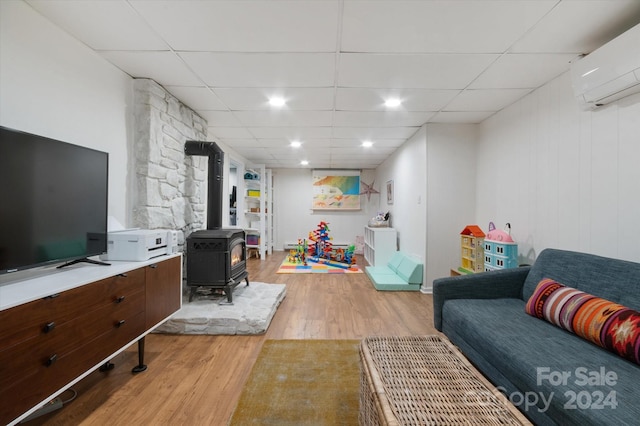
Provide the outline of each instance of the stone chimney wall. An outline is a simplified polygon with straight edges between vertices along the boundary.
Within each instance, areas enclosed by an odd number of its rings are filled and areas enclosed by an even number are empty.
[[[207,141],[207,122],[154,81],[147,79],[134,79],[134,132],[135,184],[132,196],[133,216],[133,226],[145,229],[169,229],[182,231],[178,243],[183,244],[185,239],[193,230],[204,229],[206,220],[206,200],[207,158],[198,156],[185,156],[183,151],[185,140]]]

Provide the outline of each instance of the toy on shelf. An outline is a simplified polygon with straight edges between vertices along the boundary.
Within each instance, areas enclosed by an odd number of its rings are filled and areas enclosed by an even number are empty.
[[[247,169],[244,175],[244,179],[247,180],[260,180],[260,175],[255,171],[251,169]]]
[[[514,268],[518,266],[517,261],[518,250],[517,245],[510,235],[511,227],[510,222],[505,225],[505,230],[497,230],[493,222],[489,222],[489,231],[484,242],[484,270],[489,271],[503,269]]]
[[[485,234],[478,225],[467,225],[461,232],[461,265],[458,271],[465,273],[469,273],[484,272],[484,244]]]
[[[389,227],[389,223],[390,213],[388,212],[385,213],[381,212],[377,212],[376,216],[370,219],[368,223],[368,227],[372,228],[377,227]]]

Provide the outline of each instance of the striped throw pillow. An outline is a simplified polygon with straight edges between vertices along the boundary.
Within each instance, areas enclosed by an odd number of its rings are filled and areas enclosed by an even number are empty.
[[[640,365],[640,312],[561,284],[549,278],[540,281],[532,295],[525,305],[525,310],[528,314],[545,320],[613,352],[635,363]]]

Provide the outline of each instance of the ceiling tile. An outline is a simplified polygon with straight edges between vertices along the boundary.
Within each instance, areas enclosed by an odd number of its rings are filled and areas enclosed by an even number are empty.
[[[286,127],[295,126],[331,126],[332,122],[332,111],[304,111],[276,110],[274,111],[238,111],[234,113],[242,124],[249,127],[267,127],[282,126]]]
[[[285,148],[294,151],[301,149],[304,149],[308,147],[318,147],[325,148],[329,146],[331,142],[330,139],[313,139],[299,140],[301,146],[297,148],[291,146],[291,140],[283,139],[259,139],[260,143],[270,147],[276,147]]]
[[[232,110],[274,110],[278,109],[271,106],[268,101],[272,97],[280,97],[284,99],[286,103],[282,110],[333,110],[334,88],[216,88],[215,92],[222,101]]]
[[[338,88],[336,91],[336,109],[348,111],[384,111],[389,110],[412,111],[437,111],[454,98],[461,90],[440,90],[418,89],[380,89],[358,88]],[[384,105],[385,99],[394,98],[401,100],[401,105],[396,108],[389,108]]]
[[[433,116],[428,122],[435,123],[479,123],[494,114],[494,112],[487,112],[478,111],[474,112],[440,112]]]
[[[129,75],[135,78],[150,78],[162,85],[189,86],[202,86],[202,81],[197,78],[184,64],[176,55],[170,52],[116,51],[104,51],[98,53],[103,57]]]
[[[480,89],[474,90],[465,90],[444,108],[444,111],[497,111],[511,104],[529,93],[533,89]]]
[[[94,0],[90,2],[83,0],[28,0],[27,3],[50,20],[90,47],[97,50],[168,50],[166,43],[148,26],[144,22],[126,2],[109,0]]]
[[[204,51],[216,51],[275,52],[282,51],[305,52],[335,52],[338,29],[339,4],[338,0],[306,1],[295,0],[285,1],[252,1],[248,0],[236,1],[130,0],[131,4],[150,25],[154,27],[175,50]]]
[[[207,85],[214,87],[269,87],[273,88],[288,87],[334,87],[335,54],[321,53],[228,53],[206,52],[179,52],[179,54],[193,71],[200,76]]]
[[[391,148],[394,149],[399,147],[407,141],[404,139],[377,139],[372,141],[373,143],[372,149],[375,150],[387,149]]]
[[[35,10],[82,44],[133,77],[153,79],[207,120],[209,137],[233,147],[249,163],[298,168],[302,155],[313,163],[307,168],[354,168],[377,167],[425,123],[478,123],[569,69],[569,61],[579,53],[593,50],[640,21],[640,0],[242,0],[25,0]],[[276,110],[266,104],[267,97],[279,95],[288,100],[285,106]],[[403,103],[396,109],[385,108],[381,102],[389,96],[399,97]],[[302,140],[303,146],[296,150],[288,146],[291,140]],[[371,140],[374,146],[364,150],[361,141]]]
[[[331,139],[327,145],[331,148],[353,148],[355,147],[362,148],[362,143],[365,141],[358,139]]]
[[[331,158],[344,158],[349,157],[353,158],[355,156],[366,156],[370,153],[362,147],[344,147],[342,148],[335,148],[331,150]]]
[[[209,126],[208,128],[209,132],[221,139],[236,139],[251,138],[254,136],[246,128],[242,127],[227,127]]]
[[[165,88],[173,95],[182,101],[186,105],[195,110],[228,110],[227,106],[221,101],[219,97],[208,88],[206,87],[178,86],[174,86],[166,85]]]
[[[343,127],[337,126],[333,128],[333,138],[354,138],[362,140],[394,139],[411,137],[420,127],[419,126],[409,127],[379,127],[375,128],[369,127]]]
[[[380,1],[352,0],[344,3],[342,39],[342,52],[406,52],[457,53],[502,53],[557,4],[557,0],[503,1],[477,1],[473,0],[443,1],[402,1],[394,0]]]
[[[340,54],[340,62],[338,76],[338,87],[401,88],[454,89],[463,89],[480,74],[488,66],[497,59],[499,55],[489,54],[420,54],[395,55],[385,54]]]
[[[589,53],[638,23],[640,19],[640,0],[583,0],[581,1],[562,1],[529,32],[511,47],[510,52],[579,53]]]
[[[501,57],[469,86],[469,88],[476,89],[499,88],[536,88],[548,81],[569,70],[569,62],[577,56],[573,54],[506,54]]]
[[[224,142],[235,149],[240,149],[240,148],[244,149],[251,148],[267,148],[262,146],[258,140],[254,139],[225,139]]]
[[[336,111],[334,117],[334,124],[337,126],[347,126],[351,125],[361,127],[391,127],[420,126],[426,122],[433,112],[419,112],[387,111],[382,112],[374,111]]]
[[[291,126],[287,127],[250,127],[249,130],[256,138],[281,138],[289,140],[323,139],[331,137],[331,127],[306,127]]]
[[[232,112],[220,111],[199,111],[199,113],[207,122],[208,127],[214,127],[218,126],[223,127],[241,127],[241,124]]]
[[[264,148],[252,147],[248,148],[242,147],[237,147],[232,146],[233,149],[237,151],[241,155],[250,159],[254,163],[261,163],[267,160],[271,160],[275,159],[268,149]]]

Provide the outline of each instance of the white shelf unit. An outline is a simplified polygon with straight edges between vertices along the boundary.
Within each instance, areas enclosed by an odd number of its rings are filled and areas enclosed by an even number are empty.
[[[272,195],[272,171],[265,169],[264,165],[256,165],[247,169],[247,171],[255,173],[259,175],[259,179],[244,179],[244,208],[245,224],[244,228],[248,235],[259,235],[259,244],[247,244],[247,248],[257,248],[260,254],[260,258],[264,260],[266,254],[272,254],[272,239],[273,207],[271,199]],[[258,191],[257,195],[254,191]]]
[[[397,233],[395,229],[391,228],[377,228],[365,227],[364,240],[364,255],[365,259],[369,265],[376,266],[386,265],[396,250],[397,252]]]
[[[266,210],[266,234],[268,237],[266,243],[266,250],[269,255],[271,255],[273,251],[274,241],[276,233],[275,234],[274,213],[275,212],[274,205],[274,200],[275,198],[273,182],[273,172],[271,169],[267,169],[265,173],[266,177],[266,185],[265,183],[267,197],[265,202]]]

